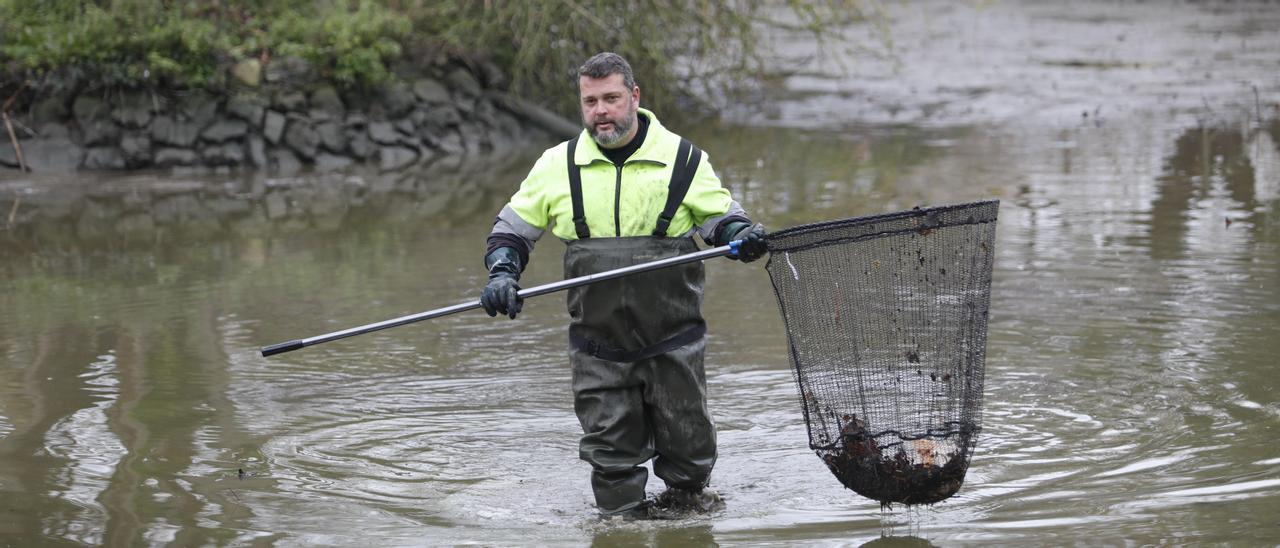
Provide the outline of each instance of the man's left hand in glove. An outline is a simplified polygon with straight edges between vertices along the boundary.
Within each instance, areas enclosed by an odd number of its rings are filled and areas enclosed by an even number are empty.
[[[726,244],[732,241],[740,241],[737,256],[732,255],[729,257],[738,259],[745,263],[759,259],[768,252],[765,237],[765,229],[761,223],[735,222],[726,227],[724,233],[731,235],[724,239]]]

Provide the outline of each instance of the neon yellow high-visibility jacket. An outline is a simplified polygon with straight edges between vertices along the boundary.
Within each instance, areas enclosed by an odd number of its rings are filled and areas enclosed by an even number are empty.
[[[649,125],[644,143],[619,167],[607,159],[585,129],[579,136],[574,154],[575,163],[580,166],[584,216],[592,238],[652,235],[666,202],[669,183],[681,138],[661,125],[653,112],[639,108],[639,115],[647,117]],[[551,224],[553,234],[564,240],[576,240],[568,172],[567,141],[545,151],[498,217],[492,232],[520,235],[531,246]],[[709,242],[717,225],[728,216],[745,216],[745,212],[722,185],[711,166],[707,155],[703,154],[684,200],[676,211],[665,234],[672,237],[690,235],[695,229]]]

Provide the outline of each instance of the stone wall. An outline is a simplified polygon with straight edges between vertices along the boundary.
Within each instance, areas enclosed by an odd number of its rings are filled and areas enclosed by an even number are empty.
[[[577,134],[580,127],[536,105],[486,85],[470,69],[460,66],[438,68],[435,73],[406,79],[372,92],[344,92],[317,80],[303,61],[274,61],[260,80],[252,77],[252,86],[239,81],[223,96],[200,91],[94,90],[72,96],[39,98],[9,113],[19,147],[5,133],[0,133],[0,174],[20,168],[19,155],[32,172],[169,168],[191,171],[247,168],[287,174],[306,169],[331,171],[362,163],[385,170],[397,170],[443,158],[497,152],[534,143],[542,145]]]

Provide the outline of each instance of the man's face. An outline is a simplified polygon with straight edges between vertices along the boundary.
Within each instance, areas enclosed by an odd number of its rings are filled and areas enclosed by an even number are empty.
[[[635,136],[639,98],[639,88],[626,89],[622,74],[612,74],[604,78],[593,78],[581,75],[579,79],[580,101],[583,123],[591,136],[602,148],[617,148],[625,145]]]

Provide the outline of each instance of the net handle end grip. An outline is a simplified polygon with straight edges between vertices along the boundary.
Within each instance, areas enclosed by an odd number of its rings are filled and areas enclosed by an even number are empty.
[[[282,353],[288,352],[302,348],[307,345],[301,338],[289,341],[271,345],[261,348],[261,354],[263,357],[267,357]]]

